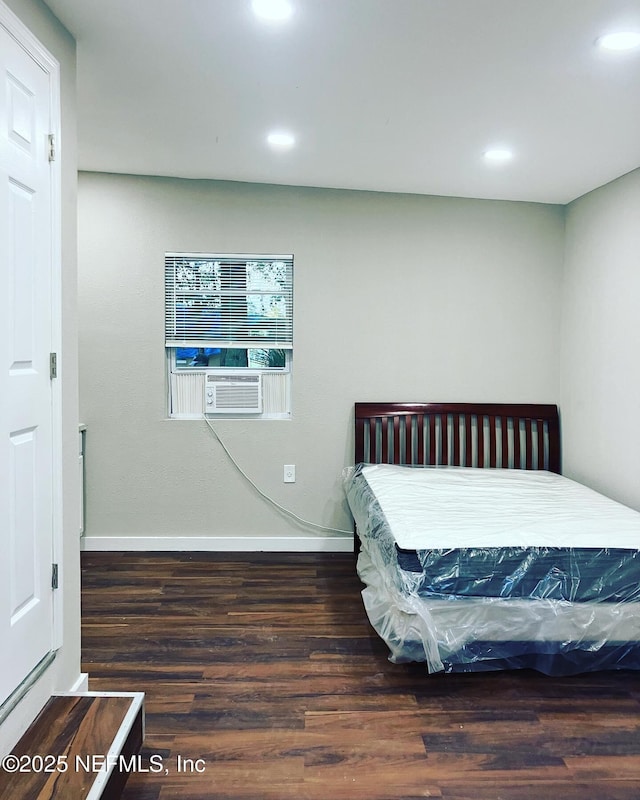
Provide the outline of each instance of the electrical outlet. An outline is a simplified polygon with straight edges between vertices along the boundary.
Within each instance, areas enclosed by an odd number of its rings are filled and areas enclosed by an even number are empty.
[[[283,481],[286,483],[292,483],[296,481],[295,474],[295,465],[284,465]]]

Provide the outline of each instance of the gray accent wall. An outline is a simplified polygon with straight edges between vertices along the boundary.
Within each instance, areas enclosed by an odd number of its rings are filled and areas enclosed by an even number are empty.
[[[160,549],[172,537],[230,537],[239,546],[250,537],[283,537],[332,537],[352,526],[343,497],[340,472],[352,461],[353,402],[379,400],[557,402],[559,393],[559,343],[565,208],[549,205],[87,173],[80,174],[79,231],[80,392],[82,421],[87,424],[87,537],[144,537],[149,549]],[[203,421],[168,420],[163,332],[163,260],[165,251],[291,253],[295,255],[293,417],[290,421],[225,420],[214,425],[241,467],[264,492],[305,519],[337,530],[325,531],[295,522],[268,504],[234,467]],[[282,483],[283,464],[296,464],[296,484]]]
[[[629,174],[574,201],[567,209],[566,251],[563,289],[561,394],[565,473],[640,511],[640,169]]]

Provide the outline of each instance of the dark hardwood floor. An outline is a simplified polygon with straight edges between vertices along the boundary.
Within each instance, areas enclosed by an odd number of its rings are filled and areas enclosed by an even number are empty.
[[[90,674],[90,689],[146,692],[146,736],[140,768],[129,776],[123,800],[194,800],[202,798],[257,800],[410,800],[428,797],[455,800],[637,800],[640,796],[640,673],[610,672],[554,679],[530,671],[427,676],[424,666],[389,664],[385,646],[369,628],[360,597],[353,556],[346,554],[177,554],[83,553],[83,669]]]

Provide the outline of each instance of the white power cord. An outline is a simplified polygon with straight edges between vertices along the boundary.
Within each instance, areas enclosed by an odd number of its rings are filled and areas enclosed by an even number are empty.
[[[256,484],[246,473],[237,462],[224,442],[207,417],[203,416],[207,425],[233,465],[243,477],[263,499],[283,513],[302,525],[330,532],[353,535],[353,531],[334,528],[313,522],[305,519],[283,506],[260,489]]]

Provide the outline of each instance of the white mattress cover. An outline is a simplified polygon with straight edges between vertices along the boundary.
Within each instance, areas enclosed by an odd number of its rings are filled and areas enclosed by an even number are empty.
[[[374,493],[398,546],[407,549],[490,547],[551,547],[640,549],[640,513],[563,476],[545,471],[451,467],[415,468],[390,465],[371,465],[363,467],[362,472]]]

